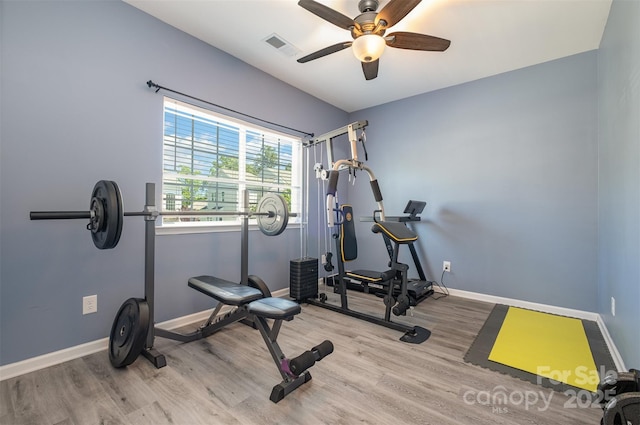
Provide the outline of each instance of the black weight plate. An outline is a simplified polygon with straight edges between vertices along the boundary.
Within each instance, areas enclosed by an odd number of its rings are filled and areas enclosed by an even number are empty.
[[[105,217],[97,217],[96,222],[101,224],[99,228],[92,230],[92,238],[95,246],[99,249],[110,249],[115,247],[119,241],[121,235],[124,215],[121,193],[116,183],[111,181],[101,180],[95,184],[92,194],[91,202],[99,202],[103,208],[96,209]]]
[[[114,320],[110,334],[109,345],[109,359],[112,365],[117,368],[121,368],[133,363],[144,348],[149,326],[149,308],[147,302],[143,299],[130,298],[123,303],[118,312]]]
[[[114,180],[110,182],[113,186],[115,191],[116,197],[116,203],[118,207],[118,211],[116,216],[117,218],[116,231],[113,242],[111,248],[115,247],[118,243],[122,233],[123,224],[124,220],[124,209],[121,192],[118,186]]]
[[[289,216],[286,201],[282,195],[274,193],[266,193],[259,201],[257,207],[257,214],[273,213],[272,217],[265,215],[257,215],[257,221],[260,229],[266,236],[276,236],[282,233],[287,227]]]

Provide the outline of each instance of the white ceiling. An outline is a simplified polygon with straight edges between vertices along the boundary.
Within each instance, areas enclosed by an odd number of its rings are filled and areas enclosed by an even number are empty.
[[[365,81],[360,64],[349,48],[304,64],[297,63],[297,59],[327,46],[352,39],[350,33],[320,18],[297,5],[297,0],[123,0],[133,6],[297,88],[348,112],[354,111],[423,93],[599,48],[612,0],[424,0],[401,21],[386,32],[407,31],[426,34],[451,40],[451,46],[444,52],[428,52],[386,48],[380,60],[378,78]],[[316,0],[353,19],[359,14],[358,0]],[[264,41],[274,33],[297,48],[297,53],[290,57]],[[387,4],[388,0],[380,0],[379,11]]]

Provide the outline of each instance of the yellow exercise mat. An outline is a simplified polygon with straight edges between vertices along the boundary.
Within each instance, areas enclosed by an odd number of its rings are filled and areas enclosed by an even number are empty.
[[[595,392],[599,381],[599,376],[581,320],[513,307],[509,307],[488,359],[502,364],[547,378],[554,382],[562,382],[575,387]]]

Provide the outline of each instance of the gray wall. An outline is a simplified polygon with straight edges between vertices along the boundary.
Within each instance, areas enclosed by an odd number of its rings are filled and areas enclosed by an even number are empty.
[[[598,307],[612,336],[628,367],[640,368],[640,137],[640,1],[614,0],[598,55],[599,133],[599,242]],[[611,316],[610,301],[613,296],[616,301],[616,317]]]
[[[2,100],[0,184],[1,198],[0,365],[107,337],[117,309],[126,298],[143,296],[144,220],[128,217],[117,249],[102,252],[94,248],[83,220],[33,222],[28,219],[29,210],[87,210],[94,182],[103,179],[116,180],[122,190],[126,210],[140,210],[144,204],[145,182],[157,182],[158,200],[162,169],[162,95],[146,87],[147,80],[250,114],[298,129],[321,133],[346,124],[348,115],[119,1],[2,1]],[[188,277],[204,273],[239,281],[239,232],[162,236],[157,237],[156,274],[157,321],[162,321],[211,308],[210,300],[185,285]],[[291,227],[278,237],[267,238],[257,231],[250,234],[250,272],[263,278],[273,290],[288,287],[288,261],[300,256],[299,232]],[[98,294],[98,314],[81,316],[82,296]]]
[[[368,119],[371,123],[367,136],[370,165],[378,176],[388,215],[401,214],[409,198],[427,201],[423,222],[413,225],[419,236],[419,250],[429,279],[440,280],[443,260],[452,261],[452,273],[445,275],[443,283],[452,288],[588,311],[596,311],[597,273],[597,54],[593,51],[391,103],[353,114],[351,118]],[[370,223],[361,223],[358,230],[360,253],[358,265],[379,270],[388,261],[382,239],[369,231]],[[356,215],[370,215],[375,205],[365,176],[349,191],[349,200],[360,208]]]

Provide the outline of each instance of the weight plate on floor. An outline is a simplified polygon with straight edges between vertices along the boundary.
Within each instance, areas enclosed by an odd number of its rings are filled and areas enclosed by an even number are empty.
[[[124,367],[134,362],[144,348],[149,326],[149,310],[148,303],[143,299],[130,298],[123,303],[118,312],[113,323],[110,335],[109,344],[109,359],[112,365],[117,368]]]
[[[92,194],[90,207],[91,217],[90,222],[87,228],[91,230],[93,243],[99,249],[110,249],[115,247],[118,243],[121,235],[123,223],[124,213],[121,193],[116,183],[112,181],[100,180],[94,187]]]
[[[266,236],[275,236],[280,234],[286,229],[288,222],[289,214],[286,202],[283,196],[275,193],[266,193],[259,201],[257,207],[257,220],[260,229]],[[266,213],[273,213],[272,216],[264,215]]]

